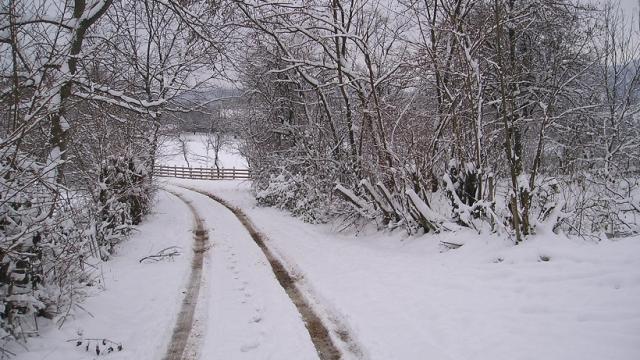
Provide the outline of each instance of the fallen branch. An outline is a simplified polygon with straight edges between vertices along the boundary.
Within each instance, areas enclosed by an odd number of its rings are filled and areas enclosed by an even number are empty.
[[[143,263],[145,261],[151,261],[156,262],[161,261],[167,259],[172,259],[177,256],[181,255],[180,248],[176,246],[172,246],[166,248],[159,251],[155,254],[144,257],[139,260],[139,263]]]
[[[450,249],[455,249],[459,248],[464,244],[460,244],[443,241],[440,241],[441,244],[446,247]]]
[[[16,354],[2,347],[0,347],[0,359],[8,358],[11,357],[15,357],[16,355]]]

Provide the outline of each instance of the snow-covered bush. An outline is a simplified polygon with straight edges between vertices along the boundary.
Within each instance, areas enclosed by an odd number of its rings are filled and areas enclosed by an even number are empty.
[[[13,147],[3,149],[0,156],[0,337],[24,338],[35,333],[36,329],[34,322],[37,316],[51,318],[65,313],[81,293],[79,282],[86,278],[84,271],[84,262],[90,255],[90,244],[83,230],[81,214],[70,209],[70,202],[64,198],[64,189],[54,182],[50,175],[51,167],[39,164]]]
[[[14,147],[6,147],[0,154],[0,338],[22,339],[37,334],[37,317],[55,318],[62,322],[74,304],[83,298],[83,288],[92,283],[91,264],[107,259],[113,250],[113,246],[124,239],[148,210],[151,188],[145,167],[132,157],[111,157],[102,164],[100,182],[94,198],[77,191],[72,192],[60,185],[52,174],[55,164],[41,164]]]
[[[538,213],[538,221],[551,224],[553,230],[589,238],[598,239],[604,237],[617,237],[640,233],[640,178],[631,176],[607,177],[598,174],[584,173],[579,176],[560,178],[554,178],[538,187],[536,209]]]
[[[440,232],[454,229],[460,226],[471,227],[477,230],[483,227],[483,222],[493,228],[497,217],[490,202],[473,200],[473,192],[468,188],[456,187],[449,177],[454,170],[450,170],[444,177],[444,184],[440,190],[430,191],[426,189],[426,184],[418,179],[415,175],[406,175],[399,176],[390,188],[381,181],[376,181],[365,179],[352,189],[347,188],[341,184],[337,184],[335,191],[351,206],[352,214],[368,219],[374,220],[383,227],[391,229],[402,227],[411,234],[417,233]],[[458,184],[463,180],[457,179]]]
[[[147,178],[147,170],[144,163],[132,156],[110,156],[103,162],[100,173],[99,185],[97,189],[97,204],[98,208],[94,224],[96,241],[100,248],[100,256],[106,260],[113,251],[113,247],[129,235],[133,225],[139,224],[144,214],[148,211],[151,191],[151,185]]]
[[[323,189],[312,185],[317,181],[315,179],[298,174],[288,176],[282,173],[277,175],[270,175],[264,181],[254,181],[254,190],[258,204],[266,206],[273,206],[290,211],[292,214],[308,222],[324,222],[328,220],[329,199],[330,191],[323,191]]]

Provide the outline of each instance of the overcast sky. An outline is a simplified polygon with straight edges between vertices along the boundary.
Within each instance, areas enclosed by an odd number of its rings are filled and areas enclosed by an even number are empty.
[[[638,1],[640,0],[619,0],[620,3],[622,8],[624,9],[626,14],[629,15],[633,14],[637,19],[638,7]],[[611,2],[617,2],[617,0],[600,0],[600,2],[604,3]]]
[[[639,4],[640,0],[576,0],[579,2],[589,3],[593,4],[594,2],[603,4],[610,3],[619,3],[621,8],[628,19],[632,19],[632,23],[627,25],[631,25],[633,30],[638,31],[640,27],[638,23],[639,13]]]

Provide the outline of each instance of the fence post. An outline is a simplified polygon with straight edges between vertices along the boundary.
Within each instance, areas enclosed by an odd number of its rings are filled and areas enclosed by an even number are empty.
[[[177,177],[177,167],[178,166],[174,165],[174,177],[178,178]]]
[[[236,179],[236,172],[235,167],[233,167],[232,172],[232,179]]]

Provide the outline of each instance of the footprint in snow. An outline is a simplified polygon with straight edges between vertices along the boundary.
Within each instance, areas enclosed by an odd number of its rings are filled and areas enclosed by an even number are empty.
[[[255,316],[254,316],[250,319],[249,323],[259,323],[262,319],[262,317],[257,315]]]
[[[257,341],[254,341],[246,343],[245,344],[241,346],[240,351],[243,352],[247,352],[255,349],[259,347],[260,345],[261,344]]]

